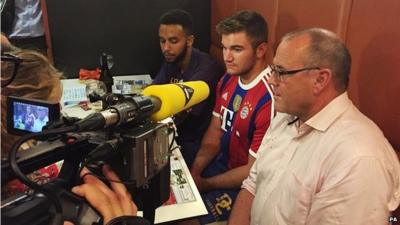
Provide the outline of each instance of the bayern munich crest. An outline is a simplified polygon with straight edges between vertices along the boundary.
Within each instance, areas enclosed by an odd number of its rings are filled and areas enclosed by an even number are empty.
[[[247,118],[249,114],[252,109],[252,107],[250,103],[249,102],[245,102],[243,107],[242,108],[240,112],[240,117],[241,119],[245,119]]]

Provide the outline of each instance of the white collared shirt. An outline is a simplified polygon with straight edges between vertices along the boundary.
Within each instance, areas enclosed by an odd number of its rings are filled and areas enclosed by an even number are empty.
[[[400,164],[394,151],[378,127],[357,109],[348,98],[347,93],[343,93],[328,104],[325,108],[301,125],[297,122],[293,122],[296,118],[287,114],[278,113],[274,119],[261,144],[256,161],[253,165],[249,177],[244,181],[242,186],[255,195],[251,211],[251,225],[295,225],[299,224],[318,225],[334,224],[347,225],[373,225],[388,224],[388,215],[399,205],[400,189]]]
[[[42,12],[40,4],[40,0],[15,0],[15,17],[12,31],[10,35],[9,34],[10,38],[21,38],[36,37],[44,35],[44,30],[42,22]]]

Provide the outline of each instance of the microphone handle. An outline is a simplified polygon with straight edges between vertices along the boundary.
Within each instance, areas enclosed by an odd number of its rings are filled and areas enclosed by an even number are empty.
[[[120,125],[128,123],[135,121],[139,121],[151,116],[154,113],[161,109],[161,102],[159,98],[152,96],[136,96],[129,98],[125,99],[124,101],[98,113],[93,113],[81,120],[76,123],[77,131],[93,131],[101,129],[107,127],[115,125]]]
[[[74,124],[75,127],[77,132],[87,131],[91,131],[100,129],[104,127],[106,123],[105,117],[100,113],[95,113],[88,115],[88,116]]]
[[[154,96],[148,96],[148,97],[151,101],[154,108],[153,109],[153,113],[158,112],[161,108],[161,104],[162,104],[160,99],[158,97]]]

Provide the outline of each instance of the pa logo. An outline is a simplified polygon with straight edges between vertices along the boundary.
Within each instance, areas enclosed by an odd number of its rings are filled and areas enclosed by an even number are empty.
[[[194,89],[188,86],[181,84],[177,83],[174,85],[176,85],[181,88],[184,94],[185,98],[185,107],[191,99],[193,95],[194,91]]]
[[[390,224],[394,224],[392,223],[398,222],[398,218],[394,216],[390,216],[389,219],[388,218]]]

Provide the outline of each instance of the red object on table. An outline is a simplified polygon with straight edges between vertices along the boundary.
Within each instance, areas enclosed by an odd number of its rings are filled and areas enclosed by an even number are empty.
[[[101,70],[98,68],[95,69],[97,70],[92,70],[80,69],[79,74],[79,79],[82,80],[94,79],[99,80],[100,78],[100,74]]]

